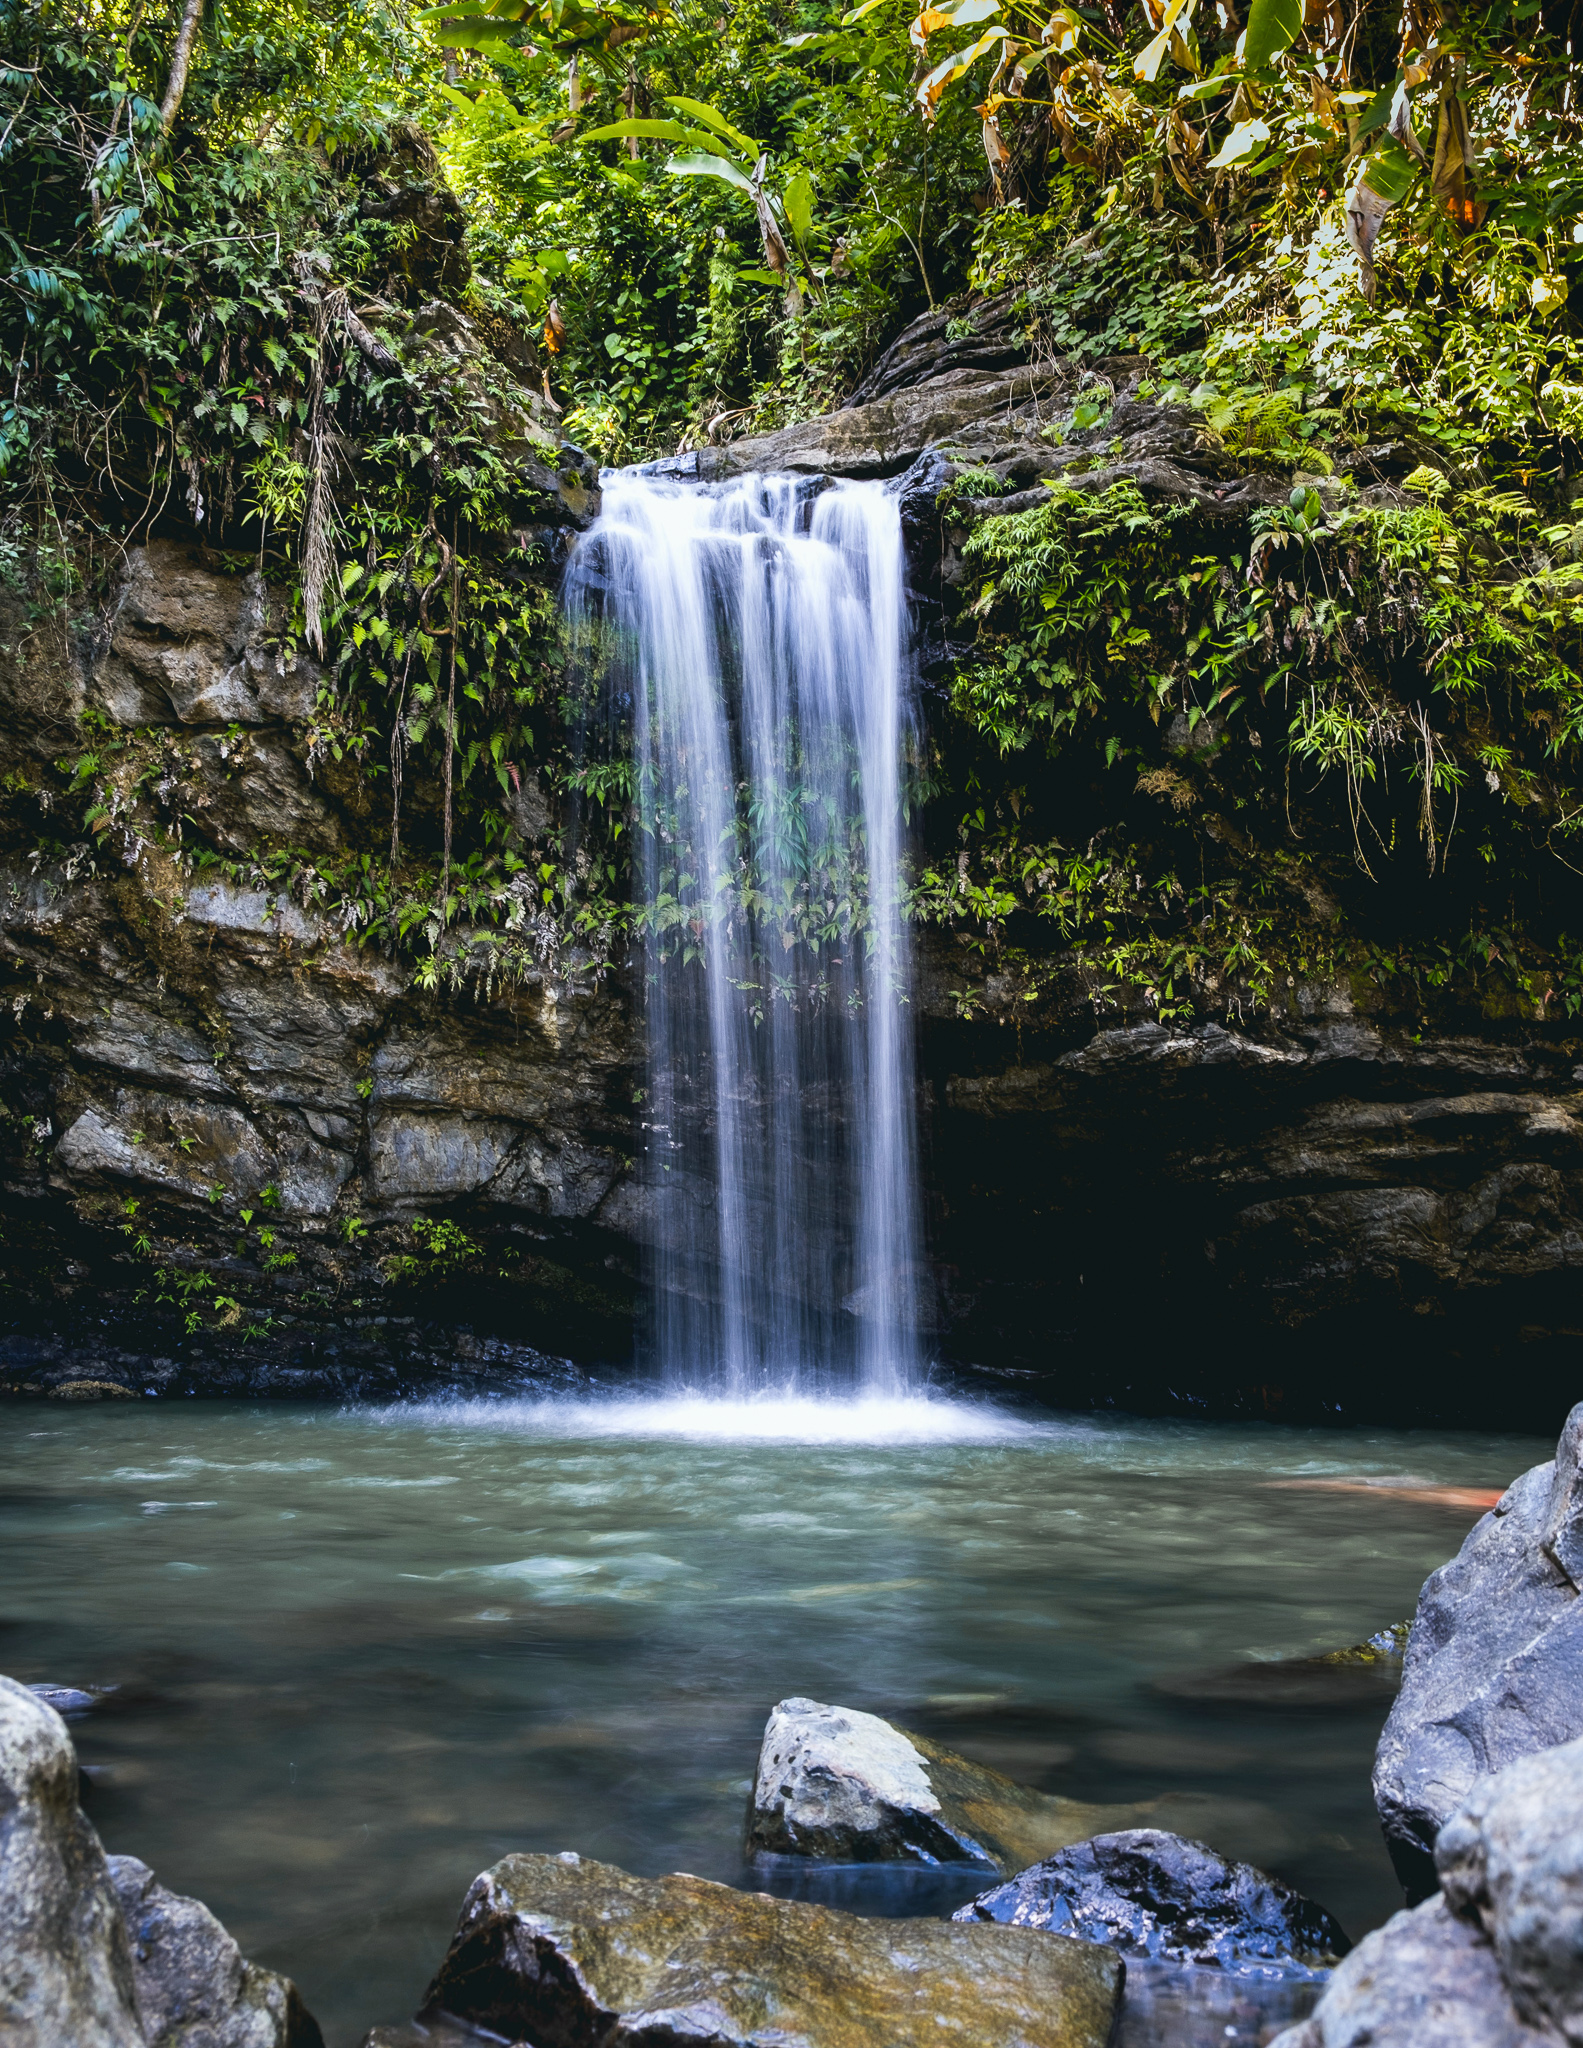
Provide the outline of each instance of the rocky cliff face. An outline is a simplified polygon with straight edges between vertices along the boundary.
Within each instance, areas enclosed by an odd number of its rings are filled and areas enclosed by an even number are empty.
[[[252,849],[271,834],[329,858],[388,829],[359,780],[314,745],[316,669],[279,651],[279,597],[233,563],[169,540],[131,551],[100,631],[76,643],[15,609],[0,636],[0,771],[20,779],[98,734],[135,742],[128,759],[233,867],[194,875],[139,835],[113,797],[92,837],[50,868],[13,843],[0,882],[5,1269],[11,1327],[0,1382],[16,1391],[364,1391],[546,1371],[542,1350],[617,1361],[628,1354],[643,1205],[632,1170],[638,1050],[629,990],[565,964],[486,996],[415,989],[411,969],[248,870]],[[1571,1301],[1583,1255],[1583,1042],[1517,1016],[1446,1031],[1388,1014],[1376,990],[1292,983],[1269,1015],[1168,1023],[1095,1007],[1075,975],[1031,1009],[1012,980],[938,933],[919,945],[932,1226],[946,1358],[1053,1399],[1295,1415],[1438,1414],[1553,1423],[1579,1322]],[[935,496],[965,464],[990,465],[1011,486],[1056,472],[1098,487],[1118,474],[1229,519],[1270,498],[1274,480],[1233,476],[1187,417],[1125,399],[1132,359],[1102,366],[1116,396],[1101,450],[1041,437],[1039,424],[1073,372],[996,360],[992,322],[979,361],[938,337],[905,336],[858,406],[807,427],[688,460],[705,477],[755,466],[900,477],[925,597],[949,583],[960,528],[942,527]],[[591,479],[573,451],[564,477],[543,476],[546,531],[587,523]],[[1493,1355],[1505,1361],[1499,1397],[1486,1392]]]

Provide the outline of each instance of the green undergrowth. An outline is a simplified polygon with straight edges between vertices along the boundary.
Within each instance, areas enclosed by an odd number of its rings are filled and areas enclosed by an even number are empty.
[[[914,914],[954,929],[1034,1000],[1078,982],[1100,1009],[1142,997],[1158,1016],[1268,1007],[1301,980],[1349,980],[1420,1012],[1445,1001],[1526,1020],[1583,1010],[1579,461],[1583,461],[1583,156],[1566,6],[1310,10],[1250,54],[1231,10],[1119,8],[936,7],[759,0],[720,13],[497,0],[459,28],[368,5],[211,7],[178,119],[159,116],[179,8],[0,0],[0,484],[0,566],[34,630],[63,621],[84,659],[101,646],[123,549],[176,535],[278,592],[280,660],[312,665],[313,707],[293,740],[344,827],[335,848],[206,833],[194,792],[256,771],[250,736],[87,721],[5,761],[0,826],[7,850],[57,882],[145,870],[162,909],[215,877],[296,901],[337,937],[389,951],[427,988],[490,993],[535,974],[603,970],[646,922],[689,944],[683,879],[635,909],[630,856],[646,810],[622,735],[594,718],[590,666],[563,637],[547,499],[566,431],[603,459],[630,460],[803,418],[846,397],[910,316],[936,306],[962,339],[985,299],[1008,304],[1027,356],[1071,395],[1044,432],[1116,456],[1107,423],[1126,392],[1204,438],[1219,472],[1274,480],[1251,523],[1116,487],[1004,516],[961,509],[1001,488],[993,472],[959,478],[945,511],[971,526],[947,623],[958,658],[931,713]],[[861,928],[862,847],[826,845],[807,820],[806,874],[779,910],[804,945]],[[1375,214],[1364,248],[1347,222],[1362,190]]]
[[[1576,1017],[1583,1009],[1583,931],[1575,885],[1583,866],[1583,795],[1576,780],[1583,727],[1583,525],[1552,519],[1518,489],[1461,485],[1421,465],[1396,504],[1363,503],[1356,489],[1302,485],[1231,544],[1196,508],[1152,510],[1129,484],[1092,497],[1064,488],[1030,511],[982,519],[965,546],[973,651],[951,678],[951,735],[935,734],[942,764],[967,806],[950,840],[938,830],[914,900],[919,916],[974,932],[987,953],[1020,968],[1023,995],[1037,999],[1062,963],[1080,967],[1096,1004],[1139,988],[1160,1017],[1268,1004],[1289,982],[1363,978],[1419,1008],[1453,989],[1495,1013]]]

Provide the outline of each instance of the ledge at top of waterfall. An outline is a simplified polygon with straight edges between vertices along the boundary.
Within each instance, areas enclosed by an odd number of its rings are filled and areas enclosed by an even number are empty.
[[[642,931],[648,1075],[637,1121],[642,1173],[633,1226],[647,1248],[653,1349],[668,1382],[738,1396],[772,1385],[802,1392],[901,1391],[913,1382],[934,1292],[921,1256],[904,865],[917,732],[903,544],[896,502],[879,484],[856,483],[818,491],[793,479],[750,477],[710,491],[624,472],[609,479],[599,520],[573,551],[564,592],[579,685],[604,714],[588,728],[611,787],[629,762]]]

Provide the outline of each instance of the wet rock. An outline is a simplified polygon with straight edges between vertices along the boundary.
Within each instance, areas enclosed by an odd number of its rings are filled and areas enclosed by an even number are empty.
[[[27,1687],[0,1676],[0,2032],[9,2048],[146,2048],[138,2011],[130,1947],[102,1846],[78,1805],[78,1771],[74,1748],[61,1717]]]
[[[1435,1861],[1448,1907],[1491,1941],[1499,1969],[1518,2015],[1528,2026],[1551,2029],[1571,2044],[1583,2042],[1583,1741],[1575,1741],[1514,1762],[1479,1784],[1437,1838]]]
[[[29,1685],[27,1689],[45,1704],[63,1717],[83,1714],[102,1704],[121,1689],[116,1686],[99,1686],[75,1687],[39,1683]]]
[[[1567,1419],[1555,1460],[1524,1473],[1472,1530],[1457,1556],[1424,1585],[1405,1658],[1402,1686],[1378,1745],[1373,1780],[1376,1803],[1391,1854],[1410,1898],[1426,1896],[1436,1882],[1431,1860],[1438,1833],[1478,1779],[1515,1760],[1583,1735],[1583,1606],[1572,1570],[1583,1574],[1576,1533],[1583,1500],[1579,1461],[1583,1440],[1583,1403]]]
[[[135,1857],[109,1857],[109,1871],[130,1943],[137,2001],[148,2048],[323,2048],[322,2035],[291,1981],[246,1960],[225,1928],[201,1902],[172,1893],[158,1883],[152,1871]]]
[[[1443,1898],[1436,1896],[1367,1935],[1341,1964],[1308,2022],[1279,2036],[1273,2048],[1425,2048],[1538,2048],[1554,2039],[1523,2026],[1511,2005],[1490,1944],[1474,1929],[1453,1915]]]
[[[7,2048],[323,2048],[322,2035],[290,1981],[245,1960],[225,1928],[200,1902],[166,1891],[146,1866],[131,1856],[108,1857],[78,1803],[79,1770],[74,1748],[56,1704],[74,1712],[95,1704],[117,1688],[27,1687],[0,1676],[0,2038]]]
[[[1111,1823],[1136,1819],[1138,1809],[1104,1808],[1030,1790],[915,1733],[906,1732],[872,1714],[792,1696],[772,1709],[761,1747],[747,1831],[747,1851],[876,1863],[890,1861],[980,1865],[1006,1875]]]
[[[1011,1928],[865,1919],[677,1875],[652,1881],[572,1856],[513,1855],[478,1877],[467,1896],[452,1946],[428,1993],[423,2022],[446,2015],[507,2041],[533,2040],[550,2048],[767,2048],[774,2042],[805,2048],[921,2048],[954,2039],[997,2048],[1108,2048],[1124,1975],[1118,1959],[1097,1948]],[[364,2048],[393,2048],[412,2033],[392,2028],[371,2033]]]
[[[1480,1781],[1440,1831],[1433,1861],[1444,1891],[1371,1933],[1341,1966],[1306,2026],[1280,2038],[1284,2048],[1497,2048],[1535,2048],[1541,2042],[1583,2043],[1583,1739],[1520,1758]]]
[[[960,1908],[953,1918],[1046,1929],[1163,1960],[1302,1976],[1328,1970],[1352,1946],[1336,1921],[1323,1909],[1252,1865],[1228,1861],[1204,1844],[1147,1827],[1097,1836],[1062,1850]]]

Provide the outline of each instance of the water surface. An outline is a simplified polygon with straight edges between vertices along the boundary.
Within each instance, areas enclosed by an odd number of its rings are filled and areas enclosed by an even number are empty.
[[[1288,1672],[1279,1662],[1350,1643],[1410,1613],[1422,1578],[1459,1544],[1477,1508],[1440,1502],[1436,1488],[1498,1487],[1553,1448],[1530,1439],[1085,1420],[1028,1422],[940,1403],[720,1407],[659,1402],[612,1406],[485,1403],[376,1412],[231,1405],[8,1409],[0,1442],[0,1668],[25,1681],[120,1685],[117,1702],[75,1724],[100,1833],[214,1907],[252,1955],[295,1976],[335,2048],[412,2009],[473,1875],[508,1849],[575,1850],[653,1875],[677,1868],[735,1881],[745,1799],[768,1706],[792,1692],[899,1718],[1042,1788],[1108,1801],[1196,1792],[1215,1847],[1257,1860],[1324,1902],[1356,1937],[1399,1904],[1369,1803],[1368,1766],[1388,1696],[1367,1672]],[[1417,1482],[1344,1491],[1307,1482],[1367,1478]]]

